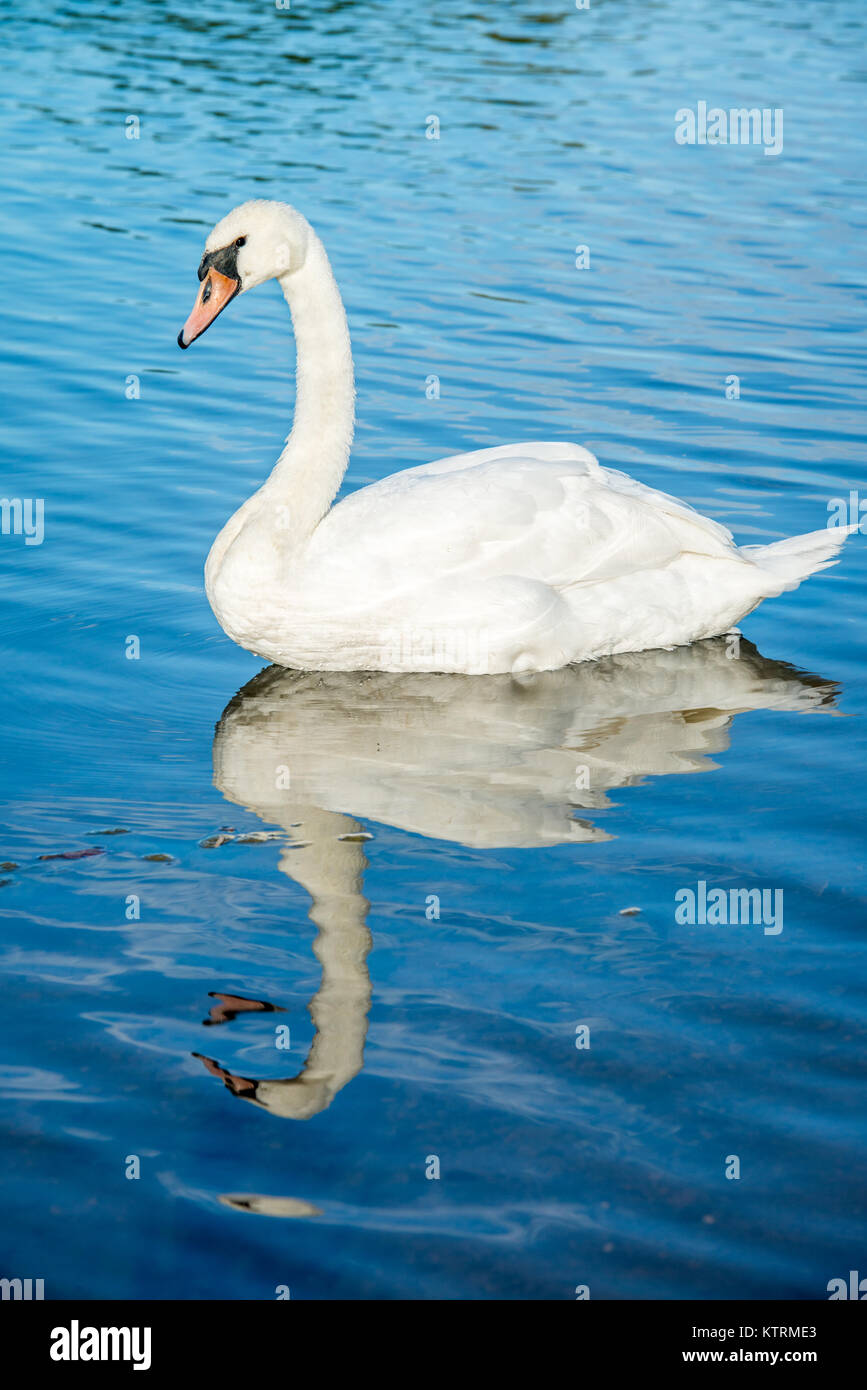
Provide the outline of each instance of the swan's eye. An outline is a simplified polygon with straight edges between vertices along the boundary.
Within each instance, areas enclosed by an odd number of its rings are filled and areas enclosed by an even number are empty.
[[[235,246],[240,248],[245,245],[246,241],[246,236],[242,236],[237,238],[235,242]]]

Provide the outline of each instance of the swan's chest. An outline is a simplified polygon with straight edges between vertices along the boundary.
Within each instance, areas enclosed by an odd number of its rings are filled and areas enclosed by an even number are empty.
[[[252,523],[239,526],[234,516],[214,541],[205,566],[205,586],[208,599],[218,621],[230,637],[241,645],[254,650],[262,650],[253,640],[277,626],[286,609],[285,554],[279,538]]]

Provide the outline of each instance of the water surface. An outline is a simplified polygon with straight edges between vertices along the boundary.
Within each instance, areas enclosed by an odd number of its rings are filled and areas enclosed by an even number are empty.
[[[849,0],[810,6],[742,3],[440,4],[112,3],[16,4],[2,7],[6,51],[0,198],[4,267],[2,495],[45,500],[44,543],[0,536],[3,782],[0,1077],[4,1129],[2,1275],[45,1279],[47,1297],[300,1298],[573,1298],[580,1284],[595,1298],[815,1298],[865,1260],[864,668],[865,539],[854,537],[840,565],[749,617],[739,649],[720,641],[520,681],[269,673],[220,633],[203,595],[201,567],[214,533],[271,468],[292,413],[293,344],[277,287],[244,297],[189,354],[176,349],[206,231],[231,206],[253,195],[294,201],[323,236],[347,304],[358,372],[359,428],[345,490],[450,452],[519,439],[564,438],[703,509],[753,544],[823,526],[831,500],[863,487],[863,7]],[[784,109],[785,149],[677,146],[673,113],[696,103]],[[783,892],[783,928],[678,924],[674,894],[699,884]],[[274,788],[274,761],[292,766],[291,790]]]

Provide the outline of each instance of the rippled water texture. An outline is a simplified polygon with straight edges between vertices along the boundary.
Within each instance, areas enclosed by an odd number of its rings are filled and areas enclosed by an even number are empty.
[[[520,439],[574,439],[648,483],[676,493],[755,543],[824,526],[830,501],[863,487],[864,8],[862,3],[554,3],[253,3],[16,3],[2,6],[2,496],[45,499],[44,543],[0,535],[4,823],[0,853],[3,1276],[45,1278],[46,1296],[294,1298],[566,1298],[775,1297],[825,1298],[828,1280],[865,1267],[864,536],[854,536],[840,565],[749,617],[739,653],[719,641],[526,679],[310,676],[267,670],[219,632],[203,594],[201,567],[215,531],[269,471],[292,415],[294,353],[286,308],[274,284],[233,305],[193,353],[177,352],[205,234],[218,216],[250,195],[294,201],[322,234],[347,304],[358,371],[359,427],[346,489],[450,452]],[[784,150],[677,145],[674,112],[698,103],[784,109]],[[783,893],[782,930],[678,923],[674,894],[697,884]],[[274,790],[275,758],[292,765],[291,791]]]

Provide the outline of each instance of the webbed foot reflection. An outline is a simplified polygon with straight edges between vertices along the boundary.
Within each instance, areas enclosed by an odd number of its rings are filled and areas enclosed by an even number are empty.
[[[240,1013],[257,1012],[286,1012],[281,1007],[264,1000],[254,1000],[239,996],[210,991],[208,997],[216,999],[220,1002],[212,1006],[209,1012],[209,1017],[203,1020],[203,1026],[215,1026],[233,1021]]]
[[[279,1079],[251,1079],[234,1074],[209,1057],[194,1054],[234,1095],[284,1118],[307,1119],[328,1107],[337,1092],[361,1070],[372,986],[365,961],[373,941],[365,920],[369,905],[362,892],[363,871],[368,866],[361,844],[367,838],[360,824],[350,816],[307,808],[304,812],[304,843],[282,849],[279,869],[305,889],[311,900],[309,915],[319,929],[312,948],[322,970],[321,985],[309,1006],[315,1034],[304,1066],[296,1076]],[[288,812],[287,827],[300,819],[294,809]],[[220,737],[221,723],[215,744],[215,756]],[[222,999],[238,997],[215,995]]]
[[[607,807],[609,789],[638,785],[647,777],[708,771],[716,766],[711,756],[727,749],[734,716],[754,709],[833,712],[836,686],[781,662],[764,659],[750,642],[731,636],[672,650],[630,654],[527,677],[289,671],[275,666],[260,673],[229,703],[217,728],[213,750],[215,783],[227,799],[252,810],[268,825],[281,827],[296,841],[281,850],[279,869],[309,893],[323,980],[310,1005],[316,1035],[301,1073],[278,1080],[240,1078],[204,1057],[205,1066],[237,1096],[281,1116],[304,1120],[322,1111],[362,1068],[371,986],[366,960],[371,944],[363,886],[363,819],[475,848],[528,847],[607,840],[608,833],[575,813]]]

